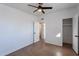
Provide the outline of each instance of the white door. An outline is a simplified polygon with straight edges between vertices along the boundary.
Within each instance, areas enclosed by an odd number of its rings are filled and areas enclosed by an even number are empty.
[[[34,37],[33,42],[35,42],[39,41],[39,36],[40,26],[39,22],[34,22],[33,25],[34,30],[33,33]]]
[[[78,15],[75,15],[73,18],[73,47],[74,51],[78,54],[78,36],[77,38],[78,34]]]

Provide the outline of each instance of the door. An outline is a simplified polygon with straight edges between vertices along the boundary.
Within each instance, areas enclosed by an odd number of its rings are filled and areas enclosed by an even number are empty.
[[[78,19],[78,15],[75,15],[73,19],[73,47],[74,51],[78,54],[78,26],[79,28],[78,24],[79,26]]]
[[[33,35],[34,39],[33,37],[33,43],[37,42],[38,40],[39,42],[39,36],[40,26],[39,22],[34,22],[33,25]]]

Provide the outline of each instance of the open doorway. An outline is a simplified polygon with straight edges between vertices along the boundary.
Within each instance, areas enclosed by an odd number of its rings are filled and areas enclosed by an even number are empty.
[[[63,19],[63,46],[68,48],[72,48],[72,41],[73,43],[72,38],[72,18],[66,18],[68,19]]]
[[[34,23],[33,28],[34,26],[34,30],[33,33],[34,31],[33,37],[34,35],[33,43],[37,42],[38,41],[44,42],[45,36],[45,24],[46,23],[37,21],[35,22]]]
[[[44,42],[45,38],[45,23],[44,22],[40,22],[40,37],[39,35],[40,39],[40,40]]]

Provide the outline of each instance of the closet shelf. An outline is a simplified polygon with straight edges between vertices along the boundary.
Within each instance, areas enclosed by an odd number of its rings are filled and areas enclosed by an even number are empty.
[[[71,24],[62,24],[65,25],[73,25]]]

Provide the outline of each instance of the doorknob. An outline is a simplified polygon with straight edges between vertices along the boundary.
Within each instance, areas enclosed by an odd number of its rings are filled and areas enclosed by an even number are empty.
[[[75,35],[75,37],[79,37],[79,35]]]

